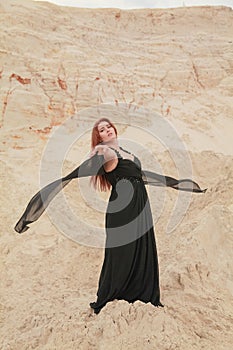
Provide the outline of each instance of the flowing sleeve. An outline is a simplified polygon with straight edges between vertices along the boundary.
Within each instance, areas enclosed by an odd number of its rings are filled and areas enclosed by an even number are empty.
[[[173,188],[177,190],[187,191],[191,192],[202,193],[206,192],[207,189],[202,190],[198,184],[190,179],[184,179],[178,180],[174,178],[169,176],[161,175],[151,171],[143,170],[142,173],[144,175],[142,175],[144,183],[149,185],[156,186],[167,186]]]
[[[69,174],[61,179],[58,179],[49,184],[44,187],[32,197],[27,206],[23,214],[19,220],[16,224],[14,228],[17,233],[22,233],[29,229],[27,225],[35,221],[40,217],[54,197],[69,183],[72,179],[77,178],[104,174],[104,170],[103,166],[104,162],[104,156],[97,153],[90,158],[86,160]]]

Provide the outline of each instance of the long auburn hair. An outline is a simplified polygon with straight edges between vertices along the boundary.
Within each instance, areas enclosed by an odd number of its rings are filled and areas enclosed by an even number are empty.
[[[98,126],[101,122],[105,121],[111,125],[114,129],[117,136],[117,130],[115,126],[108,118],[102,117],[96,121],[92,130],[91,146],[92,150],[94,149],[96,145],[100,144],[102,142],[99,133]],[[108,191],[111,187],[111,185],[107,179],[106,178],[105,174],[101,175],[91,176],[90,182],[96,190],[104,191]]]

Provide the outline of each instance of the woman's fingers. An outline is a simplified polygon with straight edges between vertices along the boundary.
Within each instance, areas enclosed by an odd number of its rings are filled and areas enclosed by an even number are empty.
[[[98,146],[94,146],[96,147],[91,151],[90,156],[91,156],[95,155],[99,150],[100,152],[104,150],[103,149],[107,146],[100,145],[96,145]]]
[[[96,151],[95,149],[91,151],[89,155],[91,157],[95,155],[97,151],[97,149]]]

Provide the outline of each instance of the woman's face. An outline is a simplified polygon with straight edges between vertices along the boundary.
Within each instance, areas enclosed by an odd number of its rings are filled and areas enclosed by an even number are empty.
[[[99,137],[100,135],[101,142],[108,142],[116,138],[116,134],[114,129],[107,121],[103,121],[98,124]]]

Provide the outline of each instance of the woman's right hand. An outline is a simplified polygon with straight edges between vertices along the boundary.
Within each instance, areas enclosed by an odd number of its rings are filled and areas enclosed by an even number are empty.
[[[94,156],[98,151],[99,156],[100,155],[104,155],[104,157],[106,161],[111,160],[116,158],[116,155],[114,151],[106,145],[96,145],[93,149],[90,154],[90,157]]]
[[[105,145],[96,145],[93,149],[90,154],[90,157],[94,156],[98,151],[98,154],[104,154],[105,151],[108,147]]]

